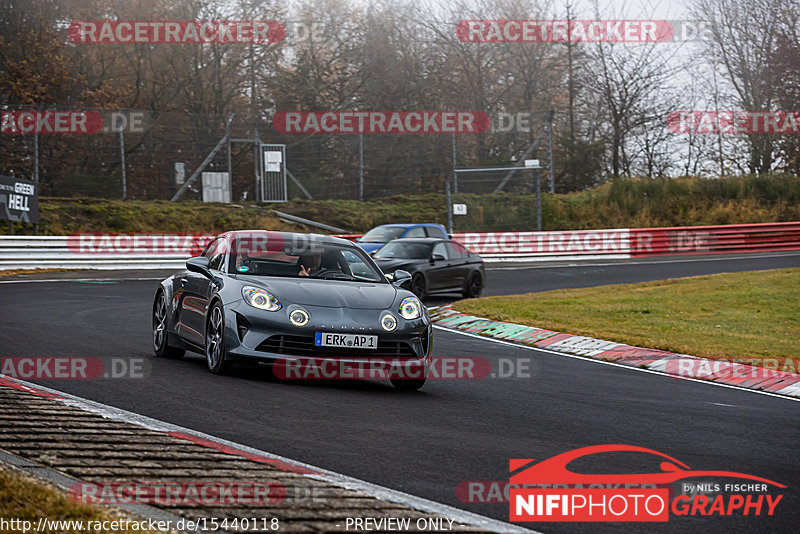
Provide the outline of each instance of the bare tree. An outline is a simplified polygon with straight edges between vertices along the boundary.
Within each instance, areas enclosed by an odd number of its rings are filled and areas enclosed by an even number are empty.
[[[692,11],[694,17],[709,23],[711,39],[706,44],[711,57],[718,57],[724,67],[724,73],[736,96],[736,104],[745,110],[763,112],[772,110],[775,104],[773,86],[782,82],[769,67],[770,58],[774,56],[778,42],[778,29],[782,27],[787,16],[793,16],[796,23],[799,4],[797,0],[694,0]],[[749,155],[747,169],[752,173],[764,173],[772,170],[775,153],[775,136],[764,134],[749,134]]]

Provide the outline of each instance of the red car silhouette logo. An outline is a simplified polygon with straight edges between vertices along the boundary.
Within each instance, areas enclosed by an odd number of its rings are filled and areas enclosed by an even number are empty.
[[[538,484],[565,484],[569,485],[608,484],[667,484],[683,479],[695,477],[724,477],[746,479],[770,484],[782,488],[786,486],[774,481],[759,477],[742,473],[727,471],[692,470],[689,466],[670,456],[651,449],[630,445],[610,444],[585,447],[560,454],[537,463],[510,477],[510,484],[515,485]],[[603,452],[640,452],[658,456],[663,459],[660,465],[661,472],[636,474],[586,474],[570,471],[566,466],[571,462],[582,457]],[[511,472],[531,463],[534,459],[511,459],[509,465]]]

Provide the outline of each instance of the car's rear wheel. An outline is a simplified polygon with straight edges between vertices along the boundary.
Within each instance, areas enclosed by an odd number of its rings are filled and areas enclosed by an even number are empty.
[[[424,277],[421,273],[415,273],[412,278],[411,283],[411,290],[418,298],[423,299],[426,295],[426,281]]]
[[[426,382],[426,378],[414,379],[392,378],[391,381],[393,387],[399,391],[415,391],[420,389]]]
[[[232,362],[228,360],[225,345],[225,334],[224,311],[220,302],[216,300],[209,311],[206,327],[206,358],[208,367],[211,372],[215,374],[225,374],[229,373],[232,367]]]
[[[462,294],[465,298],[476,298],[480,296],[483,288],[483,281],[481,276],[479,272],[474,272],[468,279],[465,287]]]
[[[185,353],[185,349],[174,347],[169,345],[170,335],[168,329],[168,309],[166,301],[166,297],[163,291],[159,291],[156,300],[154,304],[152,322],[153,328],[153,347],[156,356],[165,358],[178,359],[183,357]]]

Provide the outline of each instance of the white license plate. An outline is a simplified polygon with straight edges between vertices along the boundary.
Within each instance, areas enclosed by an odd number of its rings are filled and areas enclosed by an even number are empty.
[[[338,347],[360,349],[377,349],[378,340],[378,336],[374,335],[345,334],[337,333],[331,333],[317,332],[315,338],[315,346]]]

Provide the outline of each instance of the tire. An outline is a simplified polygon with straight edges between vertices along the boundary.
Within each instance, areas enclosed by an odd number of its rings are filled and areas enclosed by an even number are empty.
[[[395,389],[402,392],[419,390],[426,382],[426,378],[416,379],[399,379],[393,378],[390,379],[392,384]]]
[[[426,281],[424,277],[421,273],[415,273],[411,280],[411,291],[421,300],[425,298],[426,294]]]
[[[215,374],[225,375],[229,373],[233,367],[232,363],[227,357],[225,341],[225,330],[224,311],[219,301],[215,301],[209,311],[207,316],[205,338],[206,356],[206,360],[209,371]]]
[[[179,359],[183,357],[185,353],[185,349],[170,346],[169,342],[171,337],[168,328],[168,310],[165,293],[162,290],[158,292],[153,308],[152,324],[153,328],[153,346],[155,354],[158,357],[173,359]]]
[[[481,276],[479,272],[475,272],[469,277],[462,294],[464,298],[478,298],[481,294],[483,287],[483,281]]]

